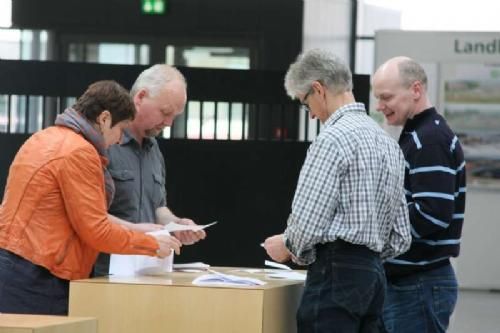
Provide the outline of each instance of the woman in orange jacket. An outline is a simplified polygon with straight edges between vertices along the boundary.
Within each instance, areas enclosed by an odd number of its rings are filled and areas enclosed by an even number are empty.
[[[114,188],[113,180],[106,169],[107,161],[104,154],[107,147],[120,141],[123,130],[135,116],[135,108],[127,91],[114,81],[100,81],[91,85],[73,106],[57,117],[55,125],[36,133],[27,140],[18,152],[10,168],[2,204],[0,208],[0,312],[43,314],[67,314],[70,280],[88,278],[98,252],[148,255],[162,257],[170,255],[173,250],[179,254],[181,244],[176,238],[168,236],[155,237],[127,229],[107,214],[107,209],[113,198]]]

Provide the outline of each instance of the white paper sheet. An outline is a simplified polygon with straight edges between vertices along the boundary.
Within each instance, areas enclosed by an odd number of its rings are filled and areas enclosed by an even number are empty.
[[[216,286],[250,286],[263,285],[267,283],[263,281],[255,278],[237,276],[233,275],[225,274],[211,270],[209,270],[212,274],[207,274],[200,276],[193,280],[193,285]]]
[[[165,273],[172,272],[172,267],[174,254],[172,253],[169,257],[162,258],[140,255],[124,255],[112,254],[110,260],[109,274],[114,275],[126,276],[145,275],[160,275]]]
[[[172,222],[169,223],[165,225],[165,230],[169,232],[180,231],[187,231],[185,230],[197,231],[202,230],[211,226],[219,222],[215,221],[214,222],[204,225],[187,225],[179,224]],[[160,232],[164,230],[159,230],[161,231],[157,231],[155,232]]]
[[[286,265],[274,262],[275,261],[265,260],[265,265],[271,267],[277,268],[289,271],[293,270],[292,269]]]
[[[191,263],[173,264],[173,269],[174,271],[195,272],[199,272],[208,270],[210,267],[210,265],[200,262],[195,262]]]
[[[268,278],[284,279],[289,280],[294,280],[305,281],[306,279],[306,274],[298,272],[290,271],[278,271],[280,272],[276,272],[268,274],[267,275]]]

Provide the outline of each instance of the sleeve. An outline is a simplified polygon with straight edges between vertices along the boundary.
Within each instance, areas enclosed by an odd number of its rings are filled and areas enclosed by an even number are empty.
[[[405,182],[405,189],[407,197],[409,213],[412,229],[412,235],[416,238],[421,238],[447,228],[452,220],[455,204],[456,170],[452,154],[447,145],[434,144],[432,145],[424,145],[419,149],[414,149],[408,157],[408,176]]]
[[[62,160],[58,172],[58,179],[65,207],[69,221],[78,236],[91,247],[98,251],[110,253],[155,255],[158,247],[157,241],[153,237],[140,233],[131,231],[109,221],[107,215],[103,172],[100,160],[93,147],[77,149]]]
[[[403,193],[398,209],[397,210],[393,228],[391,230],[389,235],[389,239],[382,251],[381,256],[382,259],[392,258],[400,255],[407,251],[410,247],[412,239],[411,237],[409,215],[407,207],[407,203]]]
[[[301,170],[297,187],[292,205],[292,211],[288,219],[287,227],[284,233],[285,244],[295,257],[298,264],[309,264],[315,256],[314,245],[320,242],[324,235],[324,231],[333,218],[334,212],[338,203],[340,184],[345,168],[345,160],[339,145],[331,139],[318,138],[310,147],[303,166]]]

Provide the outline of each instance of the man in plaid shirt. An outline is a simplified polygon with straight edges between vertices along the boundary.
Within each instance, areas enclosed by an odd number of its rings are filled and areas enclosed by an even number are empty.
[[[404,193],[404,159],[398,144],[367,115],[363,104],[356,103],[352,91],[352,74],[346,65],[334,55],[322,50],[312,50],[299,56],[296,62],[290,66],[285,78],[285,87],[290,97],[299,99],[312,118],[318,118],[323,124],[322,131],[310,146],[300,174],[286,230],[283,234],[270,237],[264,243],[268,255],[276,261],[283,262],[291,259],[300,265],[309,265],[306,283],[300,306],[297,313],[298,332],[376,332],[383,307],[386,284],[382,260],[404,253],[411,244],[410,226]]]

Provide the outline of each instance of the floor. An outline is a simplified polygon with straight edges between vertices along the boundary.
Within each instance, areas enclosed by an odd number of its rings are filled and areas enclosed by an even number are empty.
[[[450,333],[500,333],[500,292],[475,291],[467,290],[461,290],[459,294],[459,300],[454,314],[452,318],[452,322],[448,331]]]

